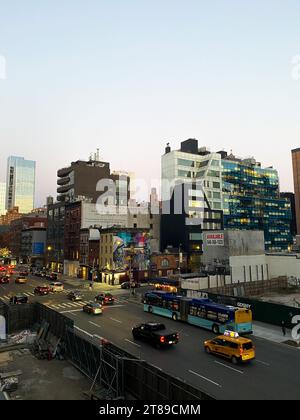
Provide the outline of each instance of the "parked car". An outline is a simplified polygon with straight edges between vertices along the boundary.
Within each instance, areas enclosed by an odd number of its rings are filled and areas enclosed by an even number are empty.
[[[1,277],[0,278],[0,284],[9,284],[10,277],[6,275]]]
[[[34,294],[41,296],[48,295],[50,292],[51,291],[49,286],[45,285],[41,286],[37,286],[34,290]]]
[[[60,282],[51,282],[50,285],[50,291],[53,292],[62,292],[64,289],[64,285]]]
[[[67,295],[68,299],[69,299],[73,301],[82,301],[83,299],[83,298],[79,291],[72,291]]]
[[[103,305],[114,304],[115,299],[114,298],[112,294],[108,293],[100,293],[96,296],[95,297],[95,302],[99,303]]]
[[[127,282],[123,282],[121,285],[121,288],[124,289],[136,288],[140,287],[140,284],[139,283],[126,281]]]
[[[17,294],[19,295],[17,295],[10,297],[10,304],[24,304],[28,303],[28,297],[25,295]]]
[[[102,314],[103,310],[102,309],[102,305],[99,305],[101,304],[91,302],[83,306],[83,311],[90,314],[98,315]]]
[[[25,284],[27,282],[27,278],[24,276],[20,276],[20,275],[16,277],[15,282],[15,283],[20,284]]]
[[[217,337],[211,340],[206,340],[204,343],[204,348],[207,354],[211,354],[210,353],[218,355],[228,359],[233,363],[236,364],[239,362],[249,362],[255,358],[255,348],[252,341],[249,339],[244,337],[240,337],[238,333],[231,331],[225,331],[224,334]]]
[[[179,332],[172,332],[167,330],[164,324],[152,322],[140,324],[132,328],[132,334],[134,339],[139,339],[144,340],[157,347],[161,347],[170,346],[178,343],[179,339]]]
[[[58,278],[58,273],[53,272],[47,275],[47,277],[48,279],[52,281],[56,281]]]

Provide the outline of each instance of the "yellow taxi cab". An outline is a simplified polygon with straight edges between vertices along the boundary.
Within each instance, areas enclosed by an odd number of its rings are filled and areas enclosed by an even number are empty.
[[[27,282],[27,278],[24,276],[19,275],[19,276],[16,277],[15,282],[15,283],[20,284],[25,284]]]
[[[204,341],[204,347],[205,351],[209,354],[211,353],[216,354],[231,360],[235,364],[239,362],[249,362],[255,358],[255,348],[252,341],[249,339],[244,337],[240,337],[238,333],[231,331],[225,331],[222,335],[210,340]]]

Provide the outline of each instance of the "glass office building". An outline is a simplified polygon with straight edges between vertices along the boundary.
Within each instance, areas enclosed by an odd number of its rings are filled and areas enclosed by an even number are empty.
[[[0,182],[0,216],[6,214],[6,183],[2,182]]]
[[[280,198],[279,187],[279,179],[277,170],[271,168],[262,168],[260,164],[253,159],[247,159],[243,160],[235,158],[233,155],[227,156],[226,152],[222,159],[223,175],[222,173],[223,185],[223,195],[224,229],[254,229],[263,230],[265,235],[265,247],[267,251],[286,251],[293,242],[292,236],[290,230],[290,224],[292,216],[291,211],[291,204],[289,200]]]
[[[34,207],[35,185],[35,175],[36,163],[33,161],[23,159],[25,158],[12,156],[8,158],[7,169],[6,196],[6,209],[8,210],[18,206],[20,213],[29,213]]]

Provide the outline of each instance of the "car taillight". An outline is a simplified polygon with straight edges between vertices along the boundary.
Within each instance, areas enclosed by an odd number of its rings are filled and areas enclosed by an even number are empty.
[[[165,342],[165,337],[160,337],[160,342],[163,343]]]

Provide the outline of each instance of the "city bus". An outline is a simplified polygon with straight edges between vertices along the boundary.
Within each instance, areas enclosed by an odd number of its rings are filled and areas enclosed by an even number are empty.
[[[216,335],[222,333],[226,330],[234,331],[240,334],[252,334],[252,313],[250,309],[240,308],[223,304],[216,303],[209,299],[195,298],[189,298],[171,293],[158,291],[153,291],[145,293],[144,300],[144,311],[166,317],[176,321],[178,320],[213,331]]]

